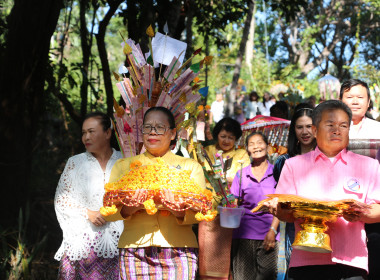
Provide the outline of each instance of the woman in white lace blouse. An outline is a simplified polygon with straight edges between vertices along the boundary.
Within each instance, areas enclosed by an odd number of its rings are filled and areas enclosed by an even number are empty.
[[[106,222],[98,211],[102,205],[104,192],[104,184],[108,182],[113,165],[121,157],[121,153],[111,148],[110,141],[112,134],[112,128],[110,118],[103,113],[95,112],[86,116],[82,126],[82,141],[86,148],[86,152],[74,156],[69,159],[61,176],[55,195],[55,210],[61,228],[63,232],[63,240],[61,246],[55,256],[55,260],[60,260],[59,279],[119,279],[118,264],[118,250],[117,246],[120,235],[123,229],[122,221],[114,222]]]

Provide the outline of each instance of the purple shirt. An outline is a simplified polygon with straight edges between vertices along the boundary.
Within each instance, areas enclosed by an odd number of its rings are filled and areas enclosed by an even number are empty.
[[[246,209],[241,221],[240,227],[234,230],[233,234],[233,238],[238,239],[244,239],[263,240],[270,229],[273,218],[271,214],[262,212],[256,213],[249,212],[262,200],[267,198],[265,194],[274,194],[276,182],[273,176],[273,165],[268,162],[268,167],[263,177],[259,183],[252,173],[251,167],[250,165],[242,169],[242,181],[241,188],[242,206]],[[237,197],[239,197],[239,191],[240,171],[238,171],[235,176],[231,187],[231,193]],[[280,238],[277,235],[277,240]]]

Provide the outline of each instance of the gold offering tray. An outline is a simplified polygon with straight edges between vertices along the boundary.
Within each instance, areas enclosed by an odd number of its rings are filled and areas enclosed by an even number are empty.
[[[331,252],[330,241],[329,235],[325,233],[328,229],[327,222],[335,222],[339,216],[348,215],[354,216],[368,211],[370,206],[364,203],[351,199],[347,199],[335,201],[328,201],[312,200],[296,195],[274,194],[269,194],[267,199],[263,200],[258,203],[258,206],[251,210],[251,212],[268,211],[268,208],[263,204],[266,202],[274,198],[278,198],[278,202],[283,209],[293,210],[293,214],[295,218],[300,218],[304,220],[300,225],[301,229],[296,235],[294,243],[292,244],[293,248],[314,252],[327,253]]]

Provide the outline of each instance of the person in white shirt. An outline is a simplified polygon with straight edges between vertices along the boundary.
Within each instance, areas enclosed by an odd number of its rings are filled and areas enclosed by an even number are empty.
[[[268,116],[270,116],[270,108],[276,103],[272,101],[271,98],[270,94],[267,92],[265,92],[263,96],[263,101],[258,103],[259,110],[261,113],[261,115]]]
[[[365,116],[370,104],[370,92],[367,84],[361,80],[355,79],[346,80],[341,86],[340,93],[340,99],[352,110],[352,119],[349,132],[349,139],[380,139],[380,122],[370,119]],[[380,269],[378,265],[378,260],[380,257],[380,253],[378,249],[380,246],[380,223],[374,223],[376,224],[366,225],[365,227],[368,240],[367,244],[369,255],[369,273],[368,278],[369,280],[376,279],[380,279]]]
[[[349,139],[380,139],[380,123],[365,116],[370,104],[370,92],[367,84],[361,80],[355,79],[351,79],[346,81],[341,85],[340,94],[340,100],[346,104],[350,108],[352,112],[352,120],[349,133]]]
[[[246,109],[245,113],[245,117],[247,120],[251,119],[256,116],[256,115],[258,111],[258,101],[259,97],[256,91],[252,91],[249,95],[249,100]]]
[[[212,103],[210,111],[210,124],[212,124],[213,120],[216,124],[217,123],[224,117],[224,103],[223,96],[221,93],[217,93],[216,96],[216,100]]]
[[[119,251],[117,246],[120,234],[123,230],[123,221],[111,222],[106,222],[99,211],[103,204],[104,186],[109,180],[112,168],[116,161],[122,157],[121,153],[111,148],[110,141],[112,134],[112,126],[110,118],[105,113],[95,112],[87,115],[84,119],[82,127],[82,142],[86,148],[86,152],[70,157],[60,178],[56,192],[54,202],[57,218],[63,233],[63,241],[55,256],[56,260],[60,261],[58,279],[119,279],[119,268],[118,259]]]

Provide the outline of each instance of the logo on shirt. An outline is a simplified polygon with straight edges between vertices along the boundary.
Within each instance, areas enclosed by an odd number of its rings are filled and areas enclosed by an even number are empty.
[[[348,180],[347,184],[344,188],[349,191],[357,193],[361,193],[362,191],[361,192],[361,187],[359,182],[356,178],[352,178]]]

